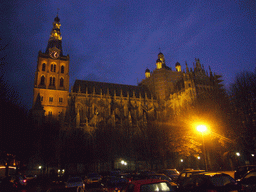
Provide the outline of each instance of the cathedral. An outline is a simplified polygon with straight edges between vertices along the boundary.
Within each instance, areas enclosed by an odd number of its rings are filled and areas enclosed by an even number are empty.
[[[46,50],[43,52],[39,51],[38,55],[33,94],[33,100],[32,113],[35,119],[39,122],[43,119],[46,121],[53,119],[63,122],[64,127],[71,124],[76,128],[82,128],[88,131],[93,130],[100,123],[110,124],[114,126],[126,123],[132,126],[147,122],[149,120],[159,120],[166,115],[167,109],[171,109],[175,112],[183,105],[193,101],[200,93],[214,89],[214,87],[219,86],[220,76],[213,74],[209,67],[209,74],[200,63],[199,59],[195,59],[195,63],[193,68],[188,68],[187,62],[184,70],[182,70],[180,63],[176,63],[173,69],[167,66],[164,55],[161,51],[156,57],[156,68],[152,71],[145,69],[145,77],[137,86],[82,80],[76,80],[69,92],[69,55],[64,55],[62,48],[62,39],[60,31],[60,20],[58,15],[54,20],[52,29]]]

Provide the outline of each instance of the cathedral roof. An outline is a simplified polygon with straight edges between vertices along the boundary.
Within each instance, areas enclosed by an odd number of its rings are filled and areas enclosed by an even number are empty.
[[[93,92],[94,87],[95,89],[95,94],[100,95],[101,93],[101,89],[104,96],[104,94],[106,95],[109,89],[109,92],[110,96],[114,96],[114,93],[116,93],[116,96],[120,96],[121,94],[121,89],[122,91],[122,95],[127,98],[128,92],[130,97],[133,97],[133,93],[134,93],[136,98],[139,98],[141,94],[142,99],[143,97],[144,99],[146,94],[147,96],[147,98],[151,99],[153,96],[147,88],[143,86],[138,86],[119,84],[109,83],[92,81],[78,80],[76,80],[73,87],[73,93],[77,93],[79,92],[79,88],[81,93],[86,93],[86,89],[88,92],[88,94],[92,94]]]

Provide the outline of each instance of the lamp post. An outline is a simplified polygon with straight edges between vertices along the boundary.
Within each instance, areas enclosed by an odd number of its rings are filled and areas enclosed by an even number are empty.
[[[203,144],[203,150],[204,156],[205,166],[205,170],[208,171],[207,160],[205,147],[204,140],[204,134],[207,130],[207,127],[204,125],[198,125],[197,127],[197,131],[201,132]]]

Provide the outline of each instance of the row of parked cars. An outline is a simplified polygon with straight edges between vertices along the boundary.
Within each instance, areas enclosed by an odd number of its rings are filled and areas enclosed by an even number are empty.
[[[36,176],[34,175],[26,175],[18,174],[14,174],[6,177],[2,177],[2,179],[0,179],[0,192],[3,191],[13,191],[21,189],[25,189],[28,185],[32,185],[34,180],[36,179]]]
[[[142,192],[163,191],[167,192],[171,191],[178,192],[239,192],[256,191],[256,169],[252,169],[250,170],[244,167],[239,167],[235,173],[235,179],[228,174],[217,172],[207,172],[203,170],[196,170],[190,169],[179,172],[175,169],[170,169],[158,171],[157,173],[152,171],[142,171],[134,173],[123,173],[116,171],[101,174],[95,173],[91,173],[83,178],[79,177],[70,177],[65,184],[65,188],[77,187],[77,191],[87,191],[85,192],[94,191],[117,192]],[[245,173],[243,169],[247,169]]]
[[[177,184],[179,187],[179,192],[256,192],[256,165],[247,165],[245,166],[241,166],[237,168],[234,174],[234,178],[227,174],[219,172],[208,172],[201,170],[188,170],[181,172],[177,180]]]

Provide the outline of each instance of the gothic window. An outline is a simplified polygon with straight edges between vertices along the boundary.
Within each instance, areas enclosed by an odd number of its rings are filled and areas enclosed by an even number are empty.
[[[42,65],[42,71],[45,71],[46,65],[44,62]]]
[[[50,86],[52,86],[52,81],[53,81],[51,76],[50,79]]]
[[[49,111],[48,114],[50,116],[52,116],[52,111]]]
[[[59,103],[62,103],[63,102],[63,98],[60,97],[59,99]]]
[[[40,99],[41,103],[43,100],[43,96],[41,96]]]
[[[56,72],[56,65],[51,64],[51,72]]]
[[[53,97],[49,97],[49,102],[53,102]]]
[[[43,75],[41,78],[40,85],[45,85],[45,77]]]
[[[55,86],[55,77],[50,77],[50,86]]]
[[[62,64],[61,69],[61,73],[64,73],[64,66]]]
[[[60,83],[60,87],[63,87],[64,85],[64,80],[61,76]]]

